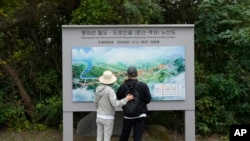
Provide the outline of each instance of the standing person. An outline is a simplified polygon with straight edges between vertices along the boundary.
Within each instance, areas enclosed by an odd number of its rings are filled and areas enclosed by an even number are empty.
[[[103,83],[97,87],[96,90],[96,94],[94,102],[97,109],[97,116],[96,120],[97,128],[97,141],[110,141],[112,136],[114,123],[115,109],[116,106],[121,106],[125,105],[128,101],[133,99],[133,96],[129,94],[124,98],[118,101],[115,92],[111,86],[117,79],[112,73],[111,71],[104,71],[102,76],[99,79],[99,83]]]
[[[129,93],[133,94],[133,92],[135,87],[139,94],[139,99],[141,103],[140,114],[137,116],[128,116],[124,111],[123,125],[122,130],[119,141],[128,141],[132,127],[133,129],[133,141],[141,141],[145,126],[145,120],[147,115],[146,114],[148,110],[147,105],[151,100],[151,95],[148,87],[147,84],[138,81],[137,78],[138,75],[137,70],[135,67],[129,67],[127,70],[128,79],[124,81],[124,83],[118,88],[117,93],[117,98],[119,99],[123,99],[127,94],[128,88],[130,89]]]

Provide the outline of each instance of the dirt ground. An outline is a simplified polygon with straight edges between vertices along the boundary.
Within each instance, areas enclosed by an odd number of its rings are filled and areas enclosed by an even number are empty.
[[[9,131],[5,129],[1,129],[0,132],[0,140],[3,141],[62,141],[62,132],[59,131],[55,129],[48,129],[44,131],[27,131],[17,132]],[[217,135],[213,135],[213,136],[206,138],[198,136],[196,136],[196,141],[228,141],[228,139],[225,139],[225,137]],[[77,135],[74,131],[74,141],[96,141],[96,137],[85,137]],[[181,135],[174,132],[168,134],[170,134],[170,141],[184,141],[184,135]],[[143,141],[165,141],[163,140],[151,137],[146,131],[145,134],[143,136]],[[113,136],[111,141],[118,141],[119,139],[119,137],[115,136]],[[131,141],[132,141],[132,139],[128,140]]]
[[[74,137],[74,141],[95,141],[96,139],[96,137],[86,137],[80,136],[75,134]],[[143,136],[143,141],[164,141],[164,140],[151,137],[146,131]],[[172,134],[170,137],[170,141],[184,141],[184,136],[180,135],[175,134],[177,135]],[[111,141],[119,141],[119,137],[117,136],[113,136]],[[129,140],[129,141],[133,141],[132,136]]]
[[[228,141],[230,140],[225,138],[225,137],[218,135],[212,135],[214,136],[206,137],[196,136],[196,140],[194,141]],[[176,133],[171,133],[170,136],[170,140],[168,141],[185,141],[184,136],[185,135],[181,135]],[[96,141],[96,137],[81,137],[77,135],[75,136],[74,137],[74,141]],[[154,138],[149,135],[150,134],[145,133],[143,137],[143,141],[165,141],[165,140]],[[119,141],[119,137],[113,136],[111,141]],[[133,141],[131,137],[129,140],[129,141]]]

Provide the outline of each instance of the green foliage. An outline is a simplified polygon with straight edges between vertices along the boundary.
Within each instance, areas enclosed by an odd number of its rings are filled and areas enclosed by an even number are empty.
[[[39,1],[17,1],[19,0],[9,1],[4,0],[0,2],[0,58],[1,59],[0,66],[0,123],[1,127],[7,127],[14,130],[30,129],[43,130],[48,126],[57,126],[61,124],[62,106],[62,102],[60,97],[62,89],[61,68],[61,28],[59,28],[62,24],[67,22],[72,8],[74,8],[77,1],[59,1],[55,0],[49,1],[45,0]],[[9,79],[11,75],[7,73],[2,64],[7,64],[13,68],[17,72],[16,74],[20,80],[20,85],[22,85],[28,95],[35,104],[49,104],[50,107],[43,106],[44,111],[40,115],[34,110],[35,116],[33,117],[27,116],[27,107],[24,107],[23,100],[21,100],[20,94],[13,79]],[[41,106],[38,110],[42,110]]]
[[[75,10],[72,14],[73,18],[71,22],[75,24],[108,24],[112,23],[112,17],[113,19],[115,15],[114,14],[112,6],[105,0],[82,0],[79,8]]]
[[[16,98],[18,97],[13,97],[11,100],[13,101],[7,101],[3,102],[1,99],[0,105],[1,103],[0,110],[0,125],[8,126],[7,127],[8,129],[13,131],[17,131],[19,132],[23,129],[30,129],[31,127],[31,123],[30,125],[29,119],[28,121],[25,114],[25,110],[24,108],[21,104],[21,101]]]
[[[197,1],[198,0],[161,0],[160,3],[161,7],[165,8],[164,9],[164,12],[162,12],[163,16],[164,24],[193,24],[197,19],[197,15],[199,14],[197,11],[197,7],[198,7],[201,0]]]
[[[15,9],[19,9],[18,8],[21,4],[19,1],[15,0],[10,1],[8,0],[1,0],[0,3],[0,17],[3,16],[1,17],[6,17],[10,15],[14,12]]]
[[[57,92],[58,90],[58,80],[59,80],[57,72],[56,72],[53,70],[48,70],[47,72],[39,73],[38,73],[37,77],[34,78],[35,90],[37,91],[37,95],[38,94],[42,92],[48,94],[53,94]]]
[[[162,13],[164,12],[164,8],[161,7],[159,2],[155,0],[132,1],[127,0],[123,1],[115,1],[117,2],[111,1],[113,2],[106,0],[82,0],[80,5],[72,14],[72,21],[71,19],[72,24],[144,24],[163,23],[163,18]]]
[[[198,98],[200,99],[196,101],[196,115],[197,123],[196,121],[197,132],[202,135],[207,136],[213,134],[211,133],[216,133],[225,134],[229,132],[225,129],[227,129],[230,127],[229,126],[236,123],[234,115],[234,112],[232,111],[227,110],[225,106],[218,100],[215,98],[210,97],[206,96],[207,97]]]
[[[44,123],[46,125],[51,126],[55,126],[59,127],[60,124],[62,120],[62,99],[56,96],[54,96],[49,98],[44,101],[42,101],[36,105],[36,111],[35,122],[40,123]],[[43,127],[42,125],[41,127]]]
[[[247,114],[249,109],[249,105],[247,101],[249,100],[249,96],[246,95],[247,90],[244,85],[239,84],[236,80],[237,80],[237,76],[233,74],[208,74],[204,75],[204,73],[200,69],[199,64],[196,64],[196,74],[197,78],[196,85],[196,123],[198,133],[206,136],[215,133],[219,133],[224,134],[228,133],[228,129],[231,124],[239,123],[240,119],[247,119]]]
[[[196,23],[196,66],[195,74],[196,78],[196,123],[198,133],[204,135],[209,135],[213,133],[220,133],[227,134],[228,132],[229,125],[236,123],[239,124],[244,124],[249,123],[248,116],[249,118],[250,105],[248,101],[250,100],[249,94],[250,90],[249,83],[249,65],[250,61],[248,56],[250,55],[249,47],[250,39],[249,41],[250,34],[249,25],[250,21],[249,8],[250,3],[246,1],[235,1],[229,2],[225,0],[214,0],[210,1],[202,1],[198,8],[200,14],[199,19]]]
[[[153,0],[134,1],[125,0],[123,7],[124,8],[123,11],[125,11],[124,16],[126,23],[131,24],[151,24],[156,23],[158,24],[163,23],[163,18],[162,13],[164,12],[164,8],[160,6],[160,5],[157,1]]]

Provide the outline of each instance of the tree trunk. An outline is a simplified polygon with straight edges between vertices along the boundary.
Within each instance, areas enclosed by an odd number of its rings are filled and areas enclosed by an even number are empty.
[[[14,68],[13,68],[9,65],[4,63],[3,59],[1,57],[0,60],[0,66],[1,64],[3,68],[9,75],[10,73],[11,78],[15,83],[18,89],[20,95],[22,99],[24,105],[26,109],[27,114],[32,117],[33,117],[35,110],[35,106],[29,95],[27,93],[23,85],[22,84],[21,80],[19,78],[18,74]]]

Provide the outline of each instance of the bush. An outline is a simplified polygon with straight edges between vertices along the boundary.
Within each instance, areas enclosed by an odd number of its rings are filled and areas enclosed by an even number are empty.
[[[35,120],[36,123],[44,123],[46,125],[55,127],[59,127],[59,126],[62,122],[62,99],[56,96],[52,96],[44,101],[42,101],[36,105],[36,109]]]
[[[31,125],[29,121],[29,119],[28,121],[25,114],[25,110],[24,108],[19,100],[15,101],[13,101],[10,103],[1,104],[0,111],[0,125],[4,125],[1,127],[6,127],[10,130],[17,131],[19,132],[23,129],[30,129]]]

